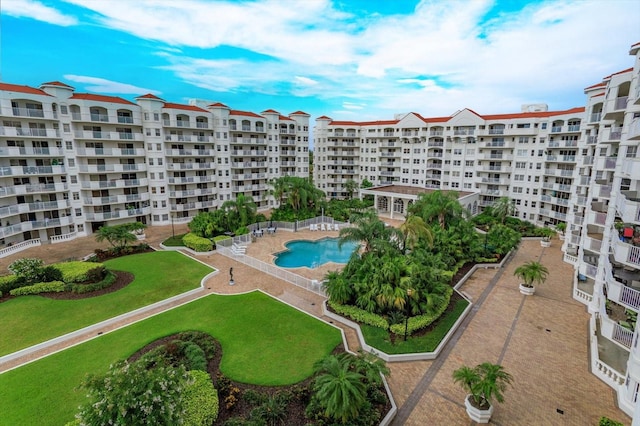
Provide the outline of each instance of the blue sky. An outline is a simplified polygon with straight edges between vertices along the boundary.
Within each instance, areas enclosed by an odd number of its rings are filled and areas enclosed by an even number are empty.
[[[263,0],[247,1],[162,0],[1,0],[0,7],[1,27],[0,65],[1,81],[34,86],[57,79],[75,87],[77,91],[118,95],[129,99],[151,92],[170,102],[186,102],[191,98],[223,102],[232,108],[257,112],[272,108],[286,115],[300,109],[316,117],[324,114],[338,120],[391,119],[395,113],[414,111],[428,117],[447,116],[466,106],[482,114],[518,112],[522,103],[547,103],[552,110],[584,105],[583,89],[605,76],[634,65],[628,47],[640,40],[640,0],[529,1],[509,0],[424,1],[412,0]]]

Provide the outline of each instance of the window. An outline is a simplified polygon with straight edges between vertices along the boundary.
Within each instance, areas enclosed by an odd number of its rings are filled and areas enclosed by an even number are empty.
[[[71,141],[65,141],[65,146],[66,150],[73,150],[73,142]]]
[[[469,160],[465,161],[465,166],[468,167],[473,167],[474,165],[474,161],[472,160]]]
[[[76,201],[80,199],[79,194],[78,192],[73,192],[72,197],[73,195],[73,200],[77,200]]]
[[[515,168],[518,169],[526,169],[526,162],[516,162],[516,164]]]
[[[70,125],[68,124],[63,124],[63,132],[68,133],[70,133]]]
[[[68,166],[71,167],[75,167],[75,159],[69,159],[68,162]]]
[[[161,135],[160,129],[156,128],[155,131],[155,136],[160,137],[158,136],[162,136]]]
[[[76,208],[75,211],[75,216],[78,217],[82,216],[82,209],[80,208]]]
[[[71,177],[71,183],[73,184],[77,184],[77,176],[73,175]]]
[[[66,115],[68,114],[68,109],[66,105],[61,105],[60,108],[61,114]]]

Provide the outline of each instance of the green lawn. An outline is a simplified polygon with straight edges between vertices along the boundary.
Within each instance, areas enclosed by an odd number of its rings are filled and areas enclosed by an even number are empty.
[[[184,245],[182,241],[182,238],[187,234],[186,233],[182,234],[181,234],[170,237],[161,243],[165,246],[168,247],[184,247]]]
[[[5,355],[67,333],[187,291],[198,287],[202,278],[212,271],[212,269],[179,253],[167,251],[137,254],[118,258],[105,262],[106,268],[127,271],[135,273],[135,280],[125,288],[115,292],[96,297],[77,300],[54,300],[39,296],[21,296],[0,304],[0,314],[3,324],[0,342],[0,356]]]
[[[405,341],[401,339],[392,344],[389,337],[389,332],[381,328],[365,325],[361,325],[360,327],[366,342],[373,347],[388,354],[399,354],[429,352],[433,352],[466,308],[468,304],[467,300],[461,299],[456,302],[453,310],[439,318],[433,330],[425,335],[417,337],[410,337]]]
[[[84,399],[84,393],[76,389],[87,372],[98,373],[105,372],[111,362],[126,358],[141,347],[161,337],[185,330],[200,330],[211,334],[219,340],[223,348],[221,370],[233,380],[266,385],[284,385],[298,382],[310,376],[315,362],[331,352],[342,340],[338,330],[271,298],[258,292],[229,296],[211,295],[56,354],[0,375],[0,425],[52,425],[59,426],[72,419],[78,406]]]

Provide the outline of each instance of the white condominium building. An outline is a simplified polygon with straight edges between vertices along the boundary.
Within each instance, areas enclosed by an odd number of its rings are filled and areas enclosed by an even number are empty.
[[[555,224],[566,220],[572,188],[577,175],[576,169],[581,152],[579,144],[584,123],[584,107],[562,111],[548,111],[546,105],[524,105],[522,112],[513,114],[481,115],[469,109],[462,110],[449,117],[425,118],[416,113],[398,115],[393,120],[368,122],[335,121],[325,116],[317,118],[314,130],[314,178],[316,185],[330,197],[341,198],[348,196],[344,184],[352,179],[359,184],[365,179],[376,185],[402,185],[480,193],[480,207],[490,205],[498,198],[505,196],[513,198],[521,218],[537,223]],[[376,206],[383,211],[391,207]]]
[[[259,113],[233,110],[220,102],[202,106],[171,103],[149,94],[137,97],[134,102],[118,97],[75,92],[73,87],[59,82],[49,82],[37,88],[0,82],[0,256],[28,245],[61,241],[92,233],[102,225],[113,225],[137,220],[150,225],[186,222],[200,211],[212,210],[240,194],[251,195],[260,210],[275,206],[277,202],[269,193],[270,180],[284,175],[308,177],[309,115],[300,111],[284,116],[272,109]]]

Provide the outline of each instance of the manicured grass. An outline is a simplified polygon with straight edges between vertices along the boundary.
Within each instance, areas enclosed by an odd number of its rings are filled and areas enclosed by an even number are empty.
[[[360,327],[366,342],[377,349],[388,354],[400,354],[426,352],[430,352],[434,351],[468,305],[466,300],[462,299],[457,301],[452,311],[444,314],[438,321],[432,331],[422,336],[414,337],[409,337],[406,342],[402,338],[396,339],[395,344],[391,343],[388,331],[381,328],[365,325],[361,325]]]
[[[327,355],[342,341],[338,330],[271,298],[259,292],[230,296],[211,295],[56,354],[0,375],[0,425],[61,425],[72,419],[79,404],[85,400],[84,392],[77,389],[86,373],[104,373],[112,362],[126,358],[143,346],[161,337],[188,330],[198,330],[209,333],[219,340],[223,349],[221,368],[224,374],[236,381],[265,385],[284,385],[296,383],[310,376],[315,362]]]
[[[54,300],[39,296],[23,296],[0,303],[0,314],[3,324],[0,342],[0,356],[13,352],[121,314],[156,302],[198,287],[202,278],[214,270],[179,253],[167,251],[137,254],[107,261],[103,264],[109,269],[127,271],[135,273],[135,280],[122,290],[96,297],[76,300]]]
[[[181,234],[170,237],[164,241],[163,242],[162,244],[167,247],[183,247],[184,245],[182,241],[182,238],[187,234],[185,233]]]

